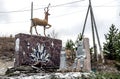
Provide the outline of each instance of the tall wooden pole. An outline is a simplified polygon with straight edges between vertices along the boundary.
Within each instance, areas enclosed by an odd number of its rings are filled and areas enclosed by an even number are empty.
[[[33,15],[33,2],[31,2],[31,22],[30,33],[32,33],[32,29],[33,21],[32,23]]]
[[[31,19],[33,19],[33,1],[31,4]]]
[[[92,10],[93,21],[95,29],[98,42],[100,54],[101,54],[102,63],[104,63],[104,58],[102,49],[99,38],[98,32],[95,20],[94,15]],[[91,8],[92,8],[92,7],[91,6]]]
[[[96,50],[98,49],[96,49],[95,36],[94,21],[93,17],[92,12],[91,0],[89,0],[90,13],[91,17],[91,24],[92,30],[93,42],[94,55],[94,60],[96,63],[97,59],[97,51]]]
[[[83,35],[84,33],[87,20],[90,8],[88,5],[87,13],[85,19],[83,28],[81,38],[80,39],[84,38],[83,37]]]
[[[93,42],[94,55],[94,59],[93,62],[97,62],[98,58],[97,49],[95,41],[95,32],[96,34],[96,35],[98,43],[101,56],[102,60],[102,63],[104,63],[104,58],[101,45],[100,42],[98,33],[96,24],[94,16],[92,7],[91,2],[91,0],[89,0],[89,4],[87,12],[85,19],[85,20],[82,32],[81,38],[82,40],[84,32],[86,24],[86,23],[88,16],[90,10],[91,20],[91,26],[92,30]],[[97,64],[96,63],[96,65],[97,65]]]

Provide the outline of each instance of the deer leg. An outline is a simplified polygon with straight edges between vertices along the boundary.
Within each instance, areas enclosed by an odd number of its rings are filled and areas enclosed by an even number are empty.
[[[44,25],[44,34],[46,38],[45,30],[46,28]]]
[[[35,29],[37,36],[38,34],[37,29],[35,25]]]
[[[30,34],[32,34],[32,25],[30,28]]]

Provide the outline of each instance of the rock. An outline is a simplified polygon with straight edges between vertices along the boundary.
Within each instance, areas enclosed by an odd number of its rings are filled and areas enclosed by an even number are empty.
[[[15,68],[15,69],[19,71],[29,71],[30,72],[35,70],[30,66],[20,66]]]
[[[5,74],[9,76],[21,75],[19,74],[24,73],[26,74],[29,73],[33,73],[37,72],[36,69],[32,68],[34,67],[28,66],[18,66],[20,67],[15,67],[7,69],[6,73]]]
[[[14,72],[15,70],[15,68],[10,68],[9,70],[9,67],[5,73],[5,75],[7,75]]]
[[[21,72],[20,71],[16,71],[12,73],[10,73],[6,76],[20,76]]]

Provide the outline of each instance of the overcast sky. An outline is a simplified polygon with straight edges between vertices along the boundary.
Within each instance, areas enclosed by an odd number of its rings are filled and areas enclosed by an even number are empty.
[[[63,46],[67,39],[72,39],[74,42],[76,39],[78,34],[82,32],[84,21],[86,14],[88,6],[89,0],[5,0],[0,0],[0,36],[9,36],[10,34],[14,35],[20,33],[25,33],[30,34],[29,31],[31,23],[30,22],[31,12],[30,14],[31,2],[33,1],[34,5],[34,10],[33,17],[38,17],[36,18],[44,19],[44,12],[43,8],[47,6],[49,3],[51,4],[49,13],[51,14],[49,17],[49,24],[53,25],[52,26],[51,28],[46,30],[46,34],[50,34],[54,29],[58,34],[58,39],[61,39],[63,42]],[[120,0],[91,0],[92,2],[93,10],[96,22],[99,35],[101,44],[105,41],[104,38],[104,34],[108,33],[109,27],[112,25],[110,24],[115,24],[118,29],[120,29],[120,6]],[[87,23],[85,31],[84,36],[89,38],[90,39],[90,43],[92,46],[92,38],[90,22],[90,17],[88,17]],[[38,26],[37,29],[40,34],[43,35],[43,27]],[[33,30],[34,32],[34,27]],[[35,35],[35,32],[34,33]]]

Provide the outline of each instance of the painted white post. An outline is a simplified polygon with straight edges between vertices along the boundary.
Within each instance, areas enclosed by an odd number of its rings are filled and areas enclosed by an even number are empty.
[[[64,71],[66,68],[66,55],[65,51],[62,50],[61,52],[60,59],[60,70]]]

